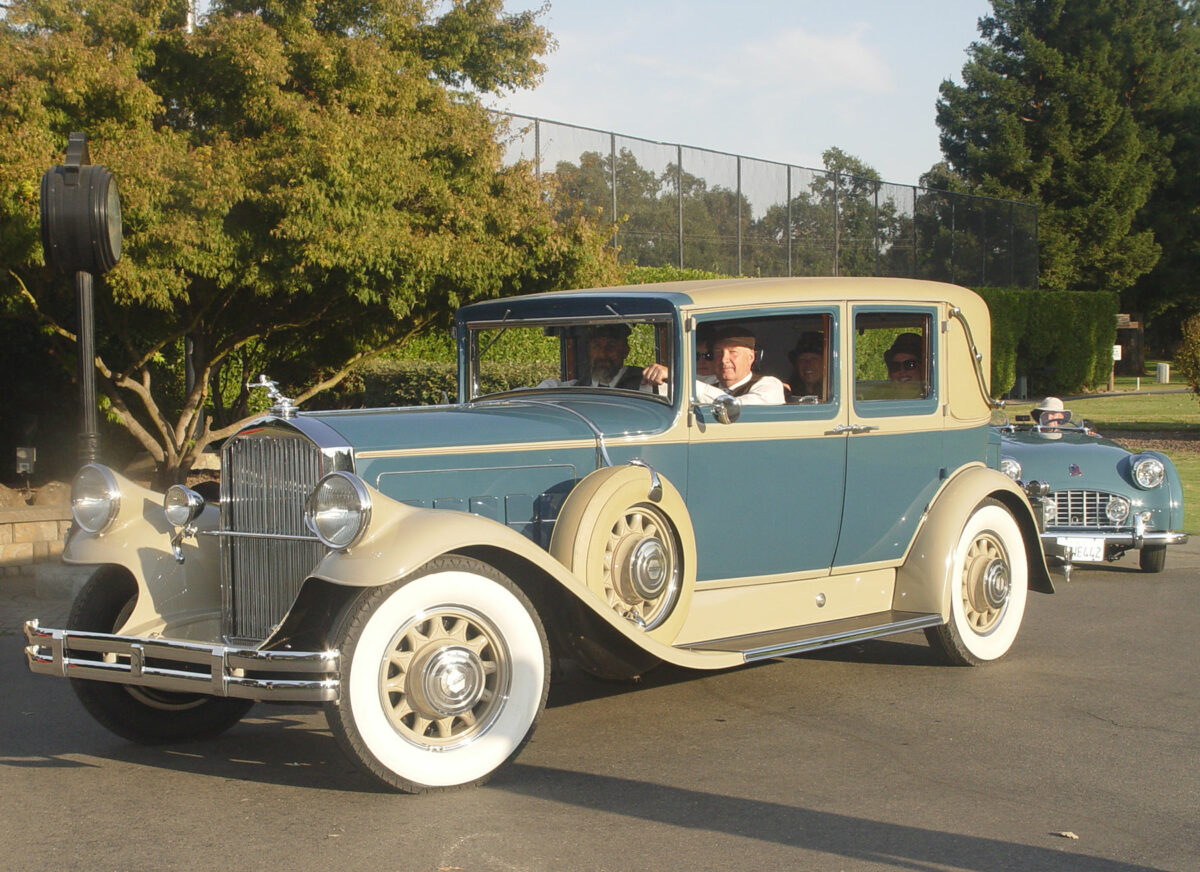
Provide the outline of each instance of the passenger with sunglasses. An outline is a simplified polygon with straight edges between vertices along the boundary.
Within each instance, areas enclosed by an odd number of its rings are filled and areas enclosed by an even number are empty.
[[[924,368],[923,364],[924,342],[920,334],[909,332],[898,334],[891,347],[883,354],[887,366],[889,379],[894,382],[924,382]]]

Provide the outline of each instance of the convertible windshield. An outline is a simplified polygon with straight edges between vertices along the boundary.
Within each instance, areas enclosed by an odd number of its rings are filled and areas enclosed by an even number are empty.
[[[669,364],[673,338],[670,319],[642,318],[634,320],[610,318],[503,321],[469,325],[470,399],[512,391],[574,389],[633,392],[669,400],[673,394],[671,377],[663,384],[649,384],[643,376],[644,369],[654,363]]]

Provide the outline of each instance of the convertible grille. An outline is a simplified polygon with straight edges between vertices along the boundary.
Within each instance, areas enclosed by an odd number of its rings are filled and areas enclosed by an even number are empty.
[[[1056,504],[1055,520],[1049,525],[1058,528],[1096,528],[1117,526],[1107,518],[1106,510],[1109,500],[1113,497],[1108,493],[1089,490],[1065,490],[1052,493],[1048,496]]]
[[[325,548],[305,526],[303,517],[304,501],[324,472],[325,457],[314,443],[295,431],[263,427],[229,440],[222,452],[221,521],[223,536],[222,582],[225,606],[225,633],[233,639],[262,640],[278,625],[295,599],[301,584],[325,553]]]

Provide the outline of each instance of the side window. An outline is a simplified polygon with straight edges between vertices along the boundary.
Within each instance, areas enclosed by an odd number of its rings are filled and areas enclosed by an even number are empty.
[[[933,394],[932,316],[925,312],[856,312],[855,317],[854,354],[855,400],[869,402],[893,402],[929,400]]]
[[[742,398],[743,405],[821,405],[836,402],[836,339],[833,313],[808,312],[765,317],[745,317],[703,321],[694,333],[696,398],[707,403],[722,392]]]

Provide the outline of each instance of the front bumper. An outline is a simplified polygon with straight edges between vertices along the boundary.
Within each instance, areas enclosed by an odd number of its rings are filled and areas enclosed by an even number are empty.
[[[312,652],[281,650],[261,650],[245,647],[44,628],[34,620],[25,622],[26,658],[32,673],[133,685],[164,691],[267,701],[325,702],[339,698],[339,652],[335,650]]]
[[[1139,532],[1131,530],[1115,531],[1104,531],[1076,528],[1051,529],[1040,534],[1044,552],[1047,556],[1070,562],[1074,557],[1069,548],[1059,544],[1059,539],[1074,539],[1103,540],[1106,552],[1109,546],[1120,546],[1123,550],[1140,549],[1146,546],[1185,544],[1188,540],[1188,533],[1163,531]]]

